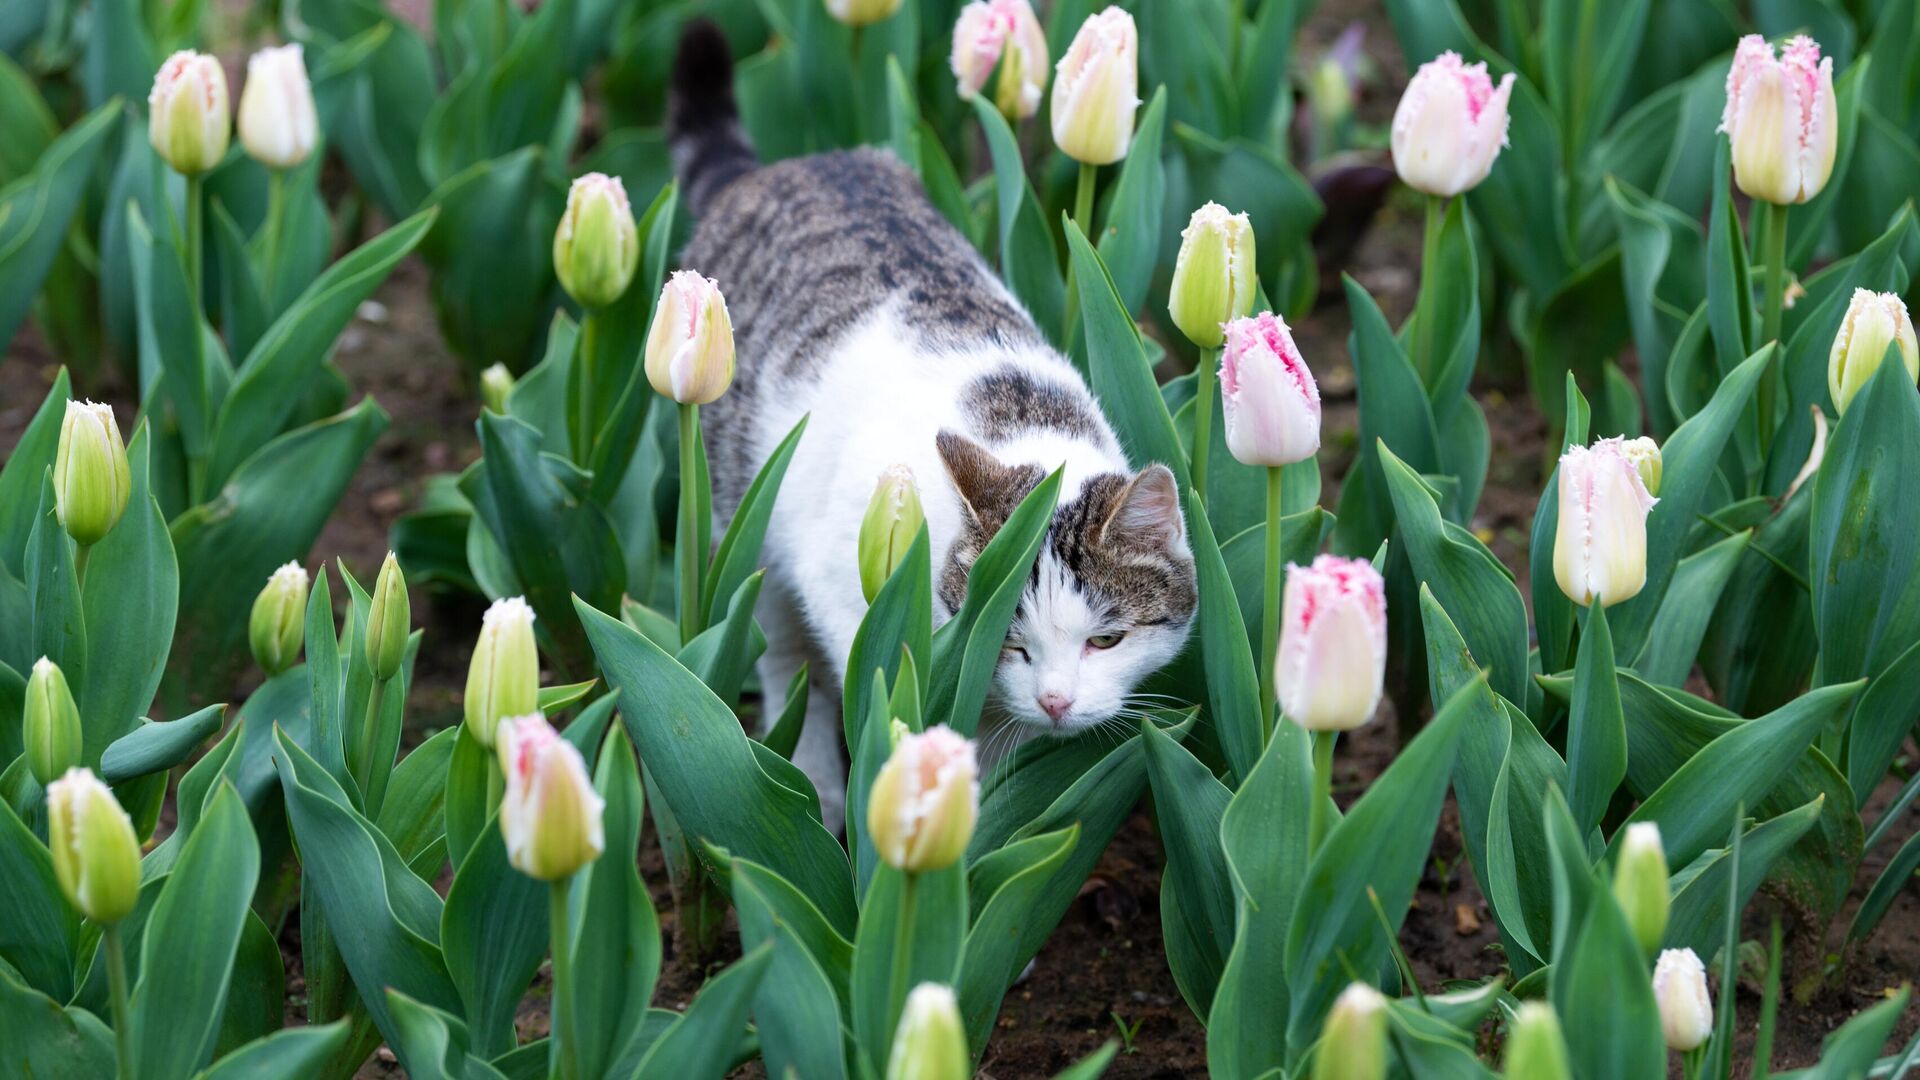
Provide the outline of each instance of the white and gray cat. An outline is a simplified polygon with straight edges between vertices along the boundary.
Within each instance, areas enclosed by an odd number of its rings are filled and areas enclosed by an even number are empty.
[[[1198,594],[1175,479],[1163,464],[1134,472],[1077,370],[1053,348],[967,240],[934,210],[911,172],[888,152],[872,149],[822,154],[761,166],[737,121],[727,43],[715,26],[696,21],[683,37],[675,72],[668,133],[683,193],[700,222],[680,261],[715,280],[730,303],[739,363],[732,391],[702,411],[717,514],[724,526],[761,463],[804,414],[812,416],[777,499],[763,555],[768,572],[757,615],[769,641],[758,674],[777,693],[806,662],[812,671],[808,715],[794,758],[818,787],[828,822],[841,819],[845,778],[839,698],[847,656],[866,609],[855,560],[859,526],[880,472],[894,463],[910,467],[920,486],[936,569],[937,621],[959,607],[973,561],[1023,497],[1054,469],[1065,467],[1059,504],[1003,649],[981,743],[1003,751],[1028,736],[1077,734],[1130,711],[1138,684],[1174,657],[1188,636]]]

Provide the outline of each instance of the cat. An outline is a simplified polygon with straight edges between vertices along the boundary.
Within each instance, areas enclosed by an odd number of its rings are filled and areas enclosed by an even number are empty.
[[[817,786],[826,821],[837,828],[844,814],[845,767],[839,692],[850,647],[866,610],[857,567],[857,533],[881,471],[902,464],[916,477],[931,543],[938,623],[960,607],[973,561],[1020,502],[1055,468],[1063,470],[1059,501],[1001,652],[980,744],[1001,753],[1035,735],[1070,736],[1137,712],[1136,687],[1183,649],[1196,608],[1197,588],[1175,477],[1162,463],[1134,471],[1078,370],[1050,344],[969,242],[928,202],[915,175],[887,150],[866,147],[760,164],[738,120],[727,40],[711,22],[695,21],[682,36],[670,97],[668,135],[682,196],[699,222],[679,262],[715,280],[729,304],[739,358],[731,391],[701,411],[718,523],[723,528],[761,464],[803,416],[810,417],[776,501],[764,549],[767,574],[757,613],[769,645],[757,669],[764,692],[774,696],[809,664],[809,706],[793,759]]]

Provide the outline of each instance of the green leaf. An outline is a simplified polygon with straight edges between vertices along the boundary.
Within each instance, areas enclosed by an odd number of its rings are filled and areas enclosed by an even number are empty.
[[[256,1040],[226,1055],[213,1065],[196,1075],[195,1080],[290,1080],[297,1077],[314,1075],[330,1058],[346,1046],[351,1028],[345,1019],[330,1024],[288,1028]]]
[[[1632,666],[1650,682],[1669,685],[1683,684],[1691,671],[1720,598],[1753,537],[1750,530],[1731,535],[1681,560],[1650,628],[1645,646]]]
[[[997,204],[999,268],[1002,279],[1050,339],[1063,323],[1065,296],[1048,224],[1030,184],[1015,135],[986,95],[975,95],[971,103],[985,135],[993,166]]]
[[[1197,1016],[1208,1017],[1233,942],[1237,900],[1221,841],[1221,820],[1233,796],[1199,760],[1147,720],[1142,722],[1142,737],[1159,826],[1167,854],[1167,868],[1161,883],[1163,905],[1172,894],[1179,894],[1173,904],[1181,918],[1178,926],[1173,915],[1165,914],[1167,958],[1183,997]]]
[[[1255,768],[1262,755],[1263,728],[1260,685],[1247,628],[1232,581],[1202,502],[1189,491],[1185,502],[1199,599],[1195,628],[1205,675],[1208,712],[1223,753],[1234,776],[1243,781]]]
[[[771,944],[774,951],[770,966],[751,1006],[763,1058],[770,1075],[816,1077],[829,1080],[847,1077],[845,1040],[825,1034],[844,1032],[844,981],[838,993],[826,966],[801,939],[801,931],[786,921],[753,880],[736,873],[732,893],[739,915],[743,945],[750,948]],[[785,887],[802,905],[806,901]]]
[[[757,989],[771,964],[773,949],[763,944],[706,982],[683,1016],[656,1040],[634,1074],[635,1080],[678,1080],[685,1077],[720,1076],[727,1071]]]
[[[1126,157],[1113,184],[1106,209],[1105,226],[1099,230],[1096,245],[1102,259],[1110,271],[1123,310],[1137,313],[1145,302],[1162,244],[1165,218],[1166,180],[1161,148],[1166,122],[1167,104],[1166,87],[1156,88],[1139,119]]]
[[[59,432],[63,422],[66,402],[70,399],[70,379],[63,366],[56,374],[51,388],[0,469],[0,565],[17,577],[24,577],[27,542],[34,526],[44,474],[54,463]]]
[[[760,554],[776,498],[793,455],[808,425],[804,416],[769,455],[742,497],[728,527],[712,557],[711,566],[705,577],[701,609],[701,625],[713,622],[719,602],[732,597],[740,586],[761,564]]]
[[[1857,1014],[1824,1040],[1819,1061],[1814,1067],[1801,1075],[1799,1080],[1841,1080],[1869,1075],[1896,1025],[1904,1015],[1910,999],[1910,990],[1904,986],[1896,995]]]
[[[1342,551],[1371,554],[1392,533],[1394,508],[1376,448],[1384,442],[1418,474],[1433,473],[1440,465],[1435,423],[1425,389],[1371,296],[1352,278],[1343,278],[1346,297],[1354,321],[1347,347],[1353,361],[1359,401],[1358,455],[1342,489],[1336,528],[1336,547]]]
[[[1567,740],[1568,787],[1567,800],[1576,827],[1584,835],[1597,826],[1627,770],[1627,742],[1614,656],[1603,597],[1598,597],[1588,609],[1576,661]]]
[[[71,958],[79,948],[80,920],[60,890],[48,848],[26,827],[6,800],[0,798],[0,959],[6,966],[0,969],[0,990],[11,988],[6,971],[16,972],[26,986],[62,1000],[71,1000],[75,989]],[[4,1055],[12,1040],[0,1040],[0,1055]]]
[[[130,733],[154,700],[173,642],[178,601],[178,574],[173,543],[149,482],[152,443],[149,427],[142,422],[128,448],[131,491],[127,511],[117,526],[91,550],[82,595],[89,651],[84,687],[75,687],[86,726],[88,762],[106,749],[106,742]]]
[[[1660,1014],[1647,973],[1646,960],[1623,915],[1607,890],[1595,888],[1581,927],[1555,966],[1553,1004],[1560,1016],[1570,1019],[1564,1026],[1570,1063],[1577,1075],[1598,1077],[1657,1076],[1665,1070],[1667,1055],[1661,1036]]]
[[[519,1002],[546,955],[548,946],[548,884],[530,877],[510,865],[496,813],[474,839],[449,887],[440,923],[440,940],[447,972],[460,996],[473,1054],[488,1059],[512,1049],[516,1041],[514,1021]]]
[[[536,350],[557,298],[551,255],[552,239],[564,208],[564,193],[549,175],[545,150],[527,144],[492,160],[480,161],[442,182],[422,204],[440,209],[438,218],[419,248],[433,272],[431,285],[439,326],[450,347],[475,371],[497,362],[521,370]]]
[[[50,1080],[94,1080],[115,1074],[116,1054],[113,1033],[92,1014],[77,1007],[63,1008],[49,996],[18,981],[11,970],[0,967],[0,1070],[11,1076]]]
[[[168,770],[182,763],[209,737],[221,728],[225,715],[226,705],[213,705],[176,721],[160,722],[144,719],[135,730],[117,739],[107,747],[101,758],[101,776],[108,784],[120,784],[148,774]]]
[[[608,731],[596,766],[595,787],[605,801],[602,822],[606,851],[612,854],[587,866],[573,888],[581,898],[572,973],[574,1051],[582,1077],[607,1075],[609,1066],[639,1037],[660,965],[660,931],[650,896],[629,853],[639,850],[645,799],[630,743],[618,727]]]
[[[883,862],[875,868],[863,901],[853,949],[850,991],[852,1030],[868,1067],[877,1074],[885,1071],[907,990],[927,981],[952,986],[960,969],[967,931],[968,902],[967,869],[961,862],[945,868],[911,875]],[[905,977],[899,1000],[891,999],[895,965],[905,961]],[[901,928],[910,906],[912,913],[904,935]]]
[[[915,656],[916,678],[925,679],[932,651],[932,576],[929,533],[924,524],[907,553],[873,599],[857,630],[848,655],[842,705],[844,745],[856,751],[862,746],[862,728],[868,716],[874,684],[869,672],[880,672],[882,686],[896,681],[906,656]],[[795,741],[805,718],[795,721]]]
[[[1674,874],[1671,883],[1672,899],[1663,948],[1690,948],[1700,955],[1709,956],[1725,940],[1728,909],[1729,875],[1738,870],[1739,895],[1734,907],[1743,910],[1772,868],[1815,824],[1821,813],[1823,796],[1744,831],[1737,855],[1731,847],[1712,848]]]
[[[68,228],[88,189],[88,182],[108,133],[115,127],[123,109],[119,103],[107,101],[54,141],[41,156],[32,174],[0,187],[0,339],[11,341],[68,237]]]
[[[396,1035],[388,1039],[390,1047],[410,1076],[425,1080],[498,1080],[500,1073],[471,1054],[468,1030],[464,1023],[448,1012],[417,1001],[390,987],[384,995],[388,1012],[394,1017]]]
[[[1055,881],[1080,840],[1080,828],[1077,824],[1014,842],[978,860],[969,867],[969,891],[976,913],[966,933],[964,957],[960,963],[957,990],[974,1060],[980,1060],[1005,994],[1019,976],[1026,961],[1025,945],[1029,923],[1044,892]]]
[[[1187,476],[1186,458],[1154,376],[1140,336],[1103,263],[1074,222],[1065,221],[1064,228],[1073,265],[1085,333],[1090,381],[1105,414],[1111,418],[1130,461],[1137,469],[1152,461],[1165,464],[1182,480]]]

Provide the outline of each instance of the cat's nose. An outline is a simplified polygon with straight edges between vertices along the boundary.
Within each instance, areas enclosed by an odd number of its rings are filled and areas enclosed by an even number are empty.
[[[1039,696],[1037,700],[1038,705],[1051,719],[1058,721],[1070,710],[1073,704],[1072,700],[1064,694],[1057,691],[1047,691]]]

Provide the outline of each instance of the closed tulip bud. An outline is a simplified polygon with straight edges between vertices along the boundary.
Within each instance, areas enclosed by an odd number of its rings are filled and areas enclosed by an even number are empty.
[[[1250,312],[1256,287],[1255,240],[1247,214],[1231,214],[1217,203],[1209,202],[1194,212],[1183,234],[1169,296],[1169,312],[1175,324],[1188,339],[1202,349],[1219,349],[1225,340],[1225,324]]]
[[[1643,950],[1650,954],[1657,950],[1664,938],[1670,909],[1669,872],[1658,826],[1650,821],[1627,825],[1613,879],[1613,894]]]
[[[484,409],[504,416],[508,411],[508,399],[516,385],[516,380],[504,364],[495,363],[482,371],[480,377],[480,393]]]
[[[293,666],[299,655],[303,644],[305,611],[309,590],[309,575],[296,560],[278,568],[255,599],[249,622],[249,641],[255,661],[269,676],[277,675]]]
[[[131,495],[130,471],[127,455],[110,405],[68,400],[58,440],[53,476],[56,518],[76,544],[86,548],[104,538],[122,518]]]
[[[899,10],[902,0],[826,0],[827,10],[834,19],[850,27],[861,27],[887,19]]]
[[[1781,205],[1804,203],[1819,194],[1829,180],[1835,163],[1839,122],[1831,58],[1821,58],[1819,45],[1807,36],[1796,36],[1787,42],[1776,60],[1773,48],[1759,34],[1745,36],[1738,45],[1726,82],[1726,99],[1720,129],[1730,137],[1732,169],[1736,186],[1751,198]]]
[[[563,880],[596,859],[604,849],[603,814],[604,802],[592,785],[580,752],[536,713],[502,721],[498,731],[498,749],[505,778],[505,789],[499,812],[500,825],[510,864],[523,873],[541,881]]]
[[[1356,982],[1349,985],[1337,998],[1325,1021],[1320,1041],[1314,1053],[1312,1080],[1383,1080],[1387,1073],[1387,999],[1373,987]]]
[[[1589,447],[1571,446],[1560,459],[1558,477],[1558,525],[1553,556],[1554,575],[1562,591],[1577,604],[1589,607],[1597,596],[1609,607],[1635,597],[1645,585],[1647,556],[1646,517],[1658,500],[1650,493],[1625,448],[1624,438],[1601,439]]]
[[[400,670],[411,629],[410,603],[403,574],[394,553],[390,551],[383,562],[377,578],[368,613],[365,632],[366,658],[375,679],[382,682],[392,679]]]
[[[1649,495],[1658,496],[1661,484],[1663,460],[1661,450],[1657,442],[1650,437],[1643,436],[1624,441],[1622,451],[1638,473]]]
[[[132,911],[138,899],[140,884],[140,848],[131,821],[106,785],[86,768],[72,768],[47,787],[48,837],[56,879],[68,902],[85,917],[104,926],[118,923]]]
[[[1269,311],[1254,317],[1236,319],[1226,324],[1219,373],[1227,447],[1236,459],[1246,465],[1276,467],[1312,458],[1320,446],[1321,404],[1316,382],[1295,345],[1285,321]]]
[[[964,853],[972,835],[978,811],[979,787],[974,744],[945,726],[937,726],[922,733],[901,735],[875,780],[869,796],[868,831],[881,858],[896,869],[917,873],[942,869],[956,862]]]
[[[496,600],[483,615],[483,624],[470,664],[463,701],[465,721],[469,735],[485,747],[495,746],[497,726],[505,719],[538,711],[539,676],[537,651],[533,628],[535,614],[522,596]]]
[[[1564,1037],[1556,1014],[1550,1005],[1539,1001],[1528,1001],[1518,1007],[1507,1038],[1503,1076],[1509,1080],[1570,1080],[1571,1074]]]
[[[1843,413],[1855,395],[1866,385],[1885,359],[1890,346],[1897,344],[1900,358],[1907,369],[1910,381],[1920,380],[1920,342],[1916,341],[1915,328],[1904,302],[1894,293],[1878,293],[1865,289],[1855,288],[1848,309],[1833,343],[1829,360],[1829,390],[1837,411]]]
[[[1703,963],[1692,949],[1669,949],[1660,953],[1653,974],[1653,989],[1660,1015],[1663,1038],[1669,1049],[1684,1053],[1696,1049],[1706,1041],[1712,1033],[1714,1016]]]
[[[1383,578],[1368,561],[1320,554],[1310,566],[1288,565],[1274,681],[1279,703],[1286,718],[1308,731],[1346,731],[1371,721],[1382,693],[1387,642],[1386,603]]]
[[[708,404],[724,394],[733,380],[735,355],[733,331],[726,304],[716,282],[691,271],[676,271],[664,285],[646,342],[644,367],[655,391],[681,404]]]
[[[218,61],[211,55],[184,50],[172,54],[159,69],[149,97],[149,143],[174,171],[193,177],[214,169],[224,157],[229,143],[231,122],[228,89],[225,74]]]
[[[1508,72],[1496,87],[1484,63],[1466,64],[1458,54],[1448,51],[1420,66],[1400,100],[1391,123],[1390,139],[1393,165],[1403,183],[1416,190],[1433,196],[1452,197],[1472,189],[1487,177],[1501,149],[1507,144],[1509,117],[1508,107],[1515,76]]]
[[[259,163],[273,169],[290,169],[303,163],[312,153],[318,141],[318,118],[312,91],[299,43],[259,50],[249,58],[247,76],[238,108],[238,129],[246,153]]]
[[[922,983],[913,989],[906,1000],[894,1038],[885,1076],[887,1080],[969,1080],[973,1073],[964,1027],[956,997],[951,988],[937,983]]]
[[[83,744],[80,717],[68,684],[60,667],[43,655],[33,666],[26,687],[23,722],[25,753],[31,773],[41,785],[48,785],[81,762]]]
[[[889,578],[917,537],[925,519],[918,491],[911,470],[905,466],[896,464],[882,471],[858,533],[858,564],[863,595],[870,603]]]
[[[1088,165],[1112,164],[1125,157],[1130,146],[1136,110],[1141,103],[1137,93],[1138,33],[1132,16],[1118,7],[1111,6],[1087,18],[1057,66],[1051,101],[1052,133],[1057,146],[1072,159]]]
[[[996,107],[1012,122],[1027,118],[1036,113],[1048,78],[1049,56],[1045,33],[1027,0],[975,0],[963,8],[954,28],[951,65],[961,99],[970,99],[983,89],[997,67],[1000,73],[994,90]]]
[[[621,180],[595,171],[575,179],[570,187],[566,207],[553,239],[553,264],[561,285],[575,301],[588,310],[603,308],[618,300],[631,283],[637,264],[639,241],[631,206]]]

